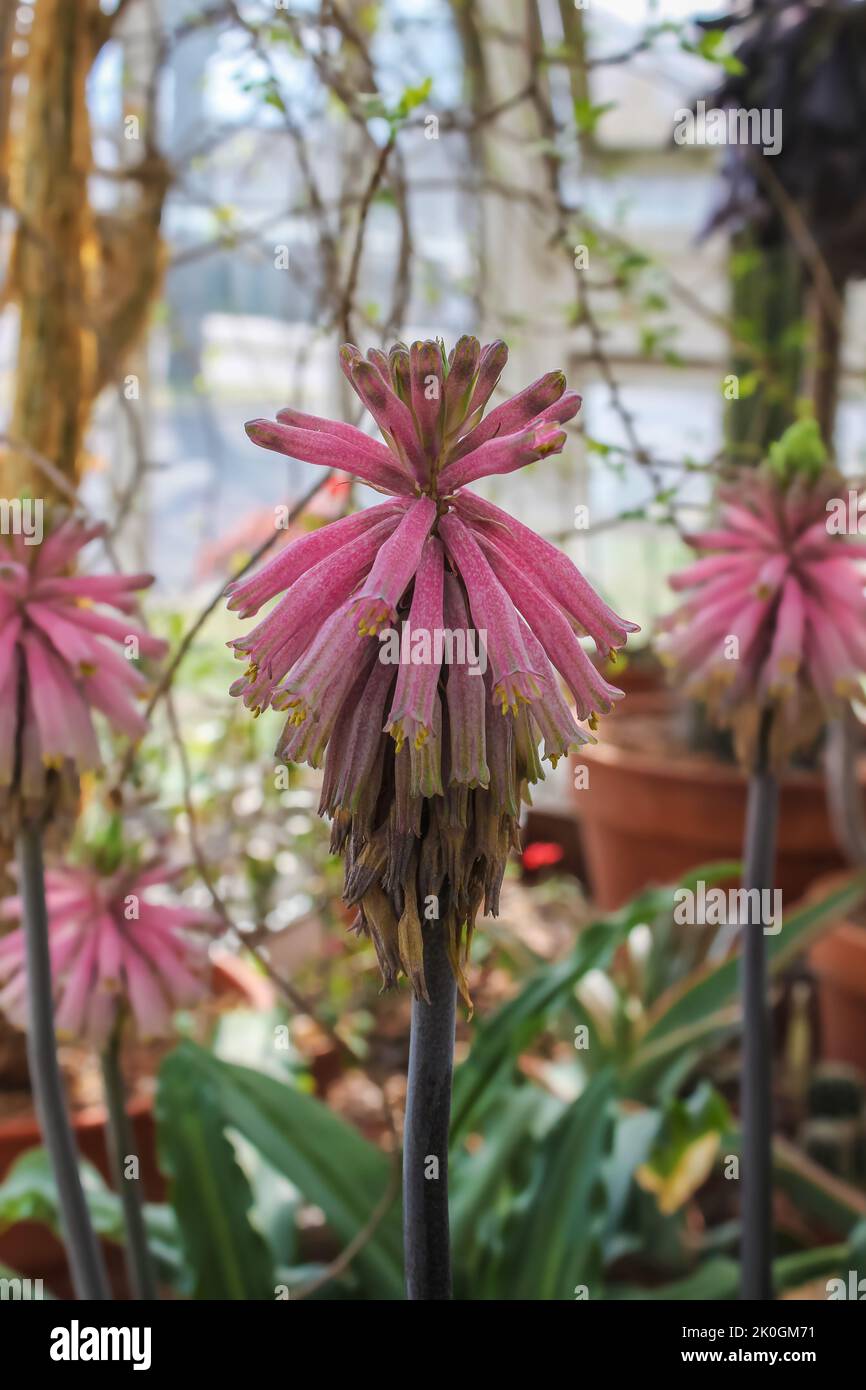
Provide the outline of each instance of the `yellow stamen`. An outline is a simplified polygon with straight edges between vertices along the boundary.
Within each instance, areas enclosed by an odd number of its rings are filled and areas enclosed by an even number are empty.
[[[380,629],[390,620],[390,611],[386,604],[381,603],[376,605],[371,604],[359,621],[358,631],[360,636],[377,636]]]
[[[515,716],[519,713],[520,704],[530,705],[531,699],[518,691],[513,691],[513,700],[510,700],[502,682],[494,688],[494,697],[499,699],[503,716],[510,713]]]

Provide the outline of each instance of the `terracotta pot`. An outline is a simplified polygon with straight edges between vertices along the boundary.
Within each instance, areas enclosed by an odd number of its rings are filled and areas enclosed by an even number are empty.
[[[5,1230],[0,1237],[0,1262],[26,1277],[43,1279],[54,1292],[62,1293],[67,1287],[66,1257],[62,1245],[42,1223],[21,1222]],[[212,969],[212,989],[216,995],[237,995],[240,1004],[259,1009],[272,1008],[275,992],[269,981],[241,959],[225,952],[214,959]],[[151,1097],[138,1097],[128,1107],[139,1158],[142,1183],[147,1201],[162,1201],[165,1197],[165,1183],[158,1166],[156,1152],[156,1130]],[[80,1155],[97,1168],[108,1183],[112,1182],[106,1141],[105,1112],[101,1105],[78,1110],[72,1121]],[[30,1113],[0,1121],[0,1181],[20,1155],[42,1144],[41,1134],[34,1114]],[[116,1251],[106,1248],[110,1266],[117,1268]]]
[[[642,696],[653,694],[666,695],[666,679],[665,670],[649,648],[642,648],[630,656],[626,653],[614,666],[601,662],[601,668],[605,678],[616,687],[622,690],[627,697]]]
[[[603,910],[619,906],[648,884],[675,881],[682,872],[710,861],[741,858],[748,780],[737,767],[685,748],[681,710],[666,693],[635,694],[601,724],[598,744],[581,750],[572,763],[588,768],[588,785],[574,791],[593,898]],[[832,833],[821,772],[794,770],[786,774],[782,789],[776,881],[785,902],[794,903],[817,877],[845,866]]]
[[[810,950],[809,963],[818,984],[819,1036],[820,1058],[825,1061],[846,1062],[859,1068],[866,1078],[866,926],[847,918],[824,935]],[[823,896],[838,885],[831,877],[815,885],[814,894]]]

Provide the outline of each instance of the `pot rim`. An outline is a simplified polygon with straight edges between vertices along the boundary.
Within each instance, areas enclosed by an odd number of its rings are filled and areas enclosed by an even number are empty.
[[[584,758],[612,766],[626,766],[649,777],[662,775],[671,780],[686,782],[724,781],[732,785],[743,785],[747,780],[746,775],[738,766],[722,762],[704,754],[690,755],[688,759],[667,761],[662,755],[657,756],[610,742],[587,745],[570,757],[579,761]],[[811,791],[824,780],[819,770],[786,769],[783,780],[786,787],[792,786]]]
[[[214,982],[221,977],[225,984],[236,989],[249,1006],[263,1010],[273,1006],[276,996],[275,986],[264,976],[260,974],[244,959],[227,950],[217,950],[210,959]],[[41,1132],[33,1110],[0,1120],[0,1147],[10,1142],[18,1143],[32,1138],[34,1146],[41,1144]],[[97,1104],[80,1108],[72,1114],[73,1132],[87,1133],[104,1127],[107,1114],[103,1105]],[[141,1095],[128,1101],[127,1112],[135,1119],[152,1113],[154,1102],[153,1095]]]
[[[683,759],[667,759],[661,754],[650,753],[634,747],[627,747],[617,741],[615,734],[607,739],[588,744],[570,755],[571,760],[578,763],[584,759],[611,767],[626,767],[648,778],[664,776],[666,780],[688,783],[721,781],[731,786],[745,786],[748,780],[746,773],[736,764],[726,763],[704,752],[691,753]],[[625,697],[628,702],[614,712],[624,723],[631,714],[660,721],[670,712],[673,703],[671,691],[651,691]],[[824,784],[822,769],[786,768],[782,778],[782,786],[806,792],[813,791]],[[866,786],[866,759],[860,758],[859,780]]]

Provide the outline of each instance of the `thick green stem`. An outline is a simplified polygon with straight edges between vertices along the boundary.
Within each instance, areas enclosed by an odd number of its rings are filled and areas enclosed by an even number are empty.
[[[101,1251],[91,1223],[78,1169],[78,1154],[67,1109],[55,1041],[51,969],[40,827],[31,821],[22,827],[17,846],[26,940],[28,1007],[28,1053],[31,1085],[39,1124],[56,1181],[60,1219],[76,1296],[84,1300],[106,1300],[111,1297]]]
[[[796,329],[803,321],[805,310],[805,276],[798,250],[787,242],[777,246],[763,246],[752,230],[747,227],[733,238],[732,251],[740,265],[732,280],[731,314],[741,338],[746,338],[760,354],[760,367],[752,391],[729,401],[725,422],[726,441],[733,455],[745,462],[758,463],[764,458],[769,443],[779,437],[796,418],[796,399],[801,388],[804,354]],[[730,370],[739,381],[755,376],[756,359],[738,346],[733,353]]]
[[[404,1248],[407,1298],[411,1300],[449,1300],[452,1294],[448,1202],[448,1148],[455,1027],[456,987],[441,926],[437,921],[425,928],[424,970],[430,1001],[413,1000],[403,1158]]]
[[[134,1138],[126,1109],[126,1094],[120,1059],[119,1033],[115,1031],[101,1056],[104,1096],[108,1120],[107,1129],[109,1156],[116,1190],[121,1200],[126,1237],[124,1253],[130,1289],[134,1298],[143,1301],[153,1301],[158,1297],[155,1275],[151,1258],[144,1219],[142,1186],[137,1171],[138,1160],[134,1148]],[[131,1160],[135,1160],[133,1171],[126,1173]]]
[[[749,894],[746,917],[742,924],[741,969],[744,1026],[741,1095],[742,1154],[741,1223],[742,1297],[751,1301],[772,1299],[772,1076],[771,1023],[768,997],[764,915]],[[744,888],[756,890],[759,905],[765,890],[772,890],[776,846],[779,794],[778,782],[769,763],[770,716],[767,712],[762,720],[757,754],[749,786],[744,851]]]

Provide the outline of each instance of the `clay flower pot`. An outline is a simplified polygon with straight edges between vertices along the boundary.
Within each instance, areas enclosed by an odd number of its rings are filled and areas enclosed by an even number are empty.
[[[0,1262],[25,1277],[42,1278],[47,1286],[60,1294],[66,1286],[66,1257],[62,1246],[45,1225],[22,1221],[0,1233]],[[270,982],[245,961],[226,952],[214,958],[212,968],[212,991],[218,996],[236,996],[239,1006],[265,1010],[274,1006],[274,989]],[[158,1166],[156,1152],[156,1133],[152,1097],[135,1097],[128,1107],[140,1162],[140,1172],[146,1200],[159,1202],[165,1199],[165,1183]],[[106,1182],[112,1183],[106,1142],[105,1111],[100,1105],[77,1110],[73,1117],[73,1126],[80,1154],[99,1170]],[[29,1113],[0,1120],[0,1182],[21,1154],[41,1145],[42,1141],[35,1114]],[[122,1262],[111,1258],[119,1252],[106,1248],[111,1274],[121,1269]]]
[[[682,725],[682,712],[667,692],[632,694],[598,732],[598,744],[584,748],[573,760],[573,770],[585,766],[587,786],[576,786],[574,797],[594,901],[605,910],[618,907],[649,883],[675,882],[681,873],[707,862],[741,858],[748,781],[736,766],[687,748]],[[782,786],[776,883],[788,905],[799,899],[817,878],[846,864],[833,837],[821,771],[788,771]]]
[[[843,920],[817,942],[809,952],[809,964],[818,984],[819,1040],[820,1056],[823,1061],[849,1063],[860,1069],[866,1080],[866,916],[861,908],[855,917]],[[823,896],[838,886],[833,877],[829,877],[814,885],[813,894]]]

